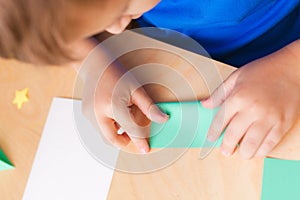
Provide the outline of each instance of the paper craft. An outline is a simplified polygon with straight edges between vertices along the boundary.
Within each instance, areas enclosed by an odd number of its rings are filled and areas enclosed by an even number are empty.
[[[208,130],[214,117],[218,110],[219,109],[208,109],[203,107],[199,101],[195,101],[193,102],[166,102],[157,104],[160,109],[169,115],[169,119],[166,123],[162,124],[155,123],[151,123],[150,134],[151,137],[149,142],[151,148],[185,148],[192,147],[190,148],[206,147],[204,142],[206,138]],[[222,141],[223,135],[217,140],[216,146],[220,146]]]
[[[9,161],[7,157],[1,149],[0,150],[0,171],[5,170],[6,170],[14,168],[10,161]]]
[[[109,189],[113,173],[113,170],[104,166],[93,158],[82,145],[77,130],[76,122],[74,120],[73,106],[76,104],[81,106],[81,102],[74,100],[55,98],[53,101],[45,127],[40,142],[24,194],[23,200],[81,200],[85,199],[92,200],[97,200],[106,199]],[[96,131],[80,112],[78,118],[81,124],[87,132]],[[112,158],[116,162],[118,158]],[[97,133],[100,139],[102,137]],[[107,152],[101,152],[105,154]]]
[[[300,199],[300,161],[289,160],[285,160],[270,158],[265,158],[264,161],[263,182],[261,200],[273,200],[294,199]]]
[[[26,88],[22,90],[16,90],[15,95],[15,97],[13,101],[13,104],[17,105],[17,108],[20,109],[22,108],[23,104],[29,101],[28,92],[28,88]]]

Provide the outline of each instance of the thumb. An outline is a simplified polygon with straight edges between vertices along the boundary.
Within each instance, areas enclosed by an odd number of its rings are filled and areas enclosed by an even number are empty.
[[[216,89],[215,90],[210,97],[206,99],[201,101],[202,105],[207,108],[214,108],[220,106],[227,98],[231,94],[234,87],[237,79],[238,77],[238,70],[237,70],[231,74],[220,86]]]
[[[143,88],[141,88],[143,87],[139,88],[133,93],[132,98],[132,103],[136,105],[147,117],[149,119],[152,121],[159,123],[163,123],[167,121],[169,117],[168,115],[164,113],[154,104],[152,100],[147,94]]]

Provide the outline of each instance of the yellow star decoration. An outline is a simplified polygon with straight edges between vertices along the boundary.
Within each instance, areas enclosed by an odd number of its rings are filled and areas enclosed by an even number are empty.
[[[20,90],[16,90],[15,95],[15,97],[13,101],[13,104],[16,104],[18,109],[21,109],[24,103],[28,102],[29,101],[28,92],[28,88],[25,88],[25,89],[18,91]]]

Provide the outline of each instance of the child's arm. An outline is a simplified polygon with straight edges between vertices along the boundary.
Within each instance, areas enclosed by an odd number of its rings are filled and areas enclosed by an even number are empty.
[[[234,72],[212,95],[209,99],[203,101],[203,105],[207,107],[214,107],[221,106],[220,110],[214,120],[209,131],[208,138],[215,140],[220,134],[223,129],[227,127],[223,142],[221,148],[224,155],[231,155],[234,151],[240,142],[239,152],[245,158],[250,158],[254,156],[266,156],[279,142],[296,121],[300,114],[300,40],[299,40],[272,54],[248,64]]]
[[[149,151],[149,146],[147,140],[150,131],[140,126],[134,121],[134,117],[130,110],[132,105],[137,106],[144,114],[149,119],[158,123],[162,123],[169,119],[167,115],[161,112],[146,93],[142,86],[136,81],[134,77],[119,65],[116,63],[106,67],[105,61],[108,60],[109,56],[104,49],[99,47],[99,46],[91,52],[81,66],[77,70],[80,77],[84,83],[84,87],[82,96],[83,112],[88,119],[93,123],[95,127],[99,129],[106,140],[115,146],[122,147],[127,145],[130,139],[143,154]],[[122,134],[117,134],[120,125],[126,133]],[[123,76],[126,72],[126,78]]]

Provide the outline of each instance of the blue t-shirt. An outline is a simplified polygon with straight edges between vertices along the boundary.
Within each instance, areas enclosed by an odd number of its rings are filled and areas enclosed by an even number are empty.
[[[156,7],[142,16],[138,21],[139,25],[143,27],[153,26],[175,30],[185,34],[191,37],[204,47],[211,57],[222,62],[238,67],[243,65],[251,61],[269,54],[300,38],[300,0],[244,0],[240,1],[234,0],[162,0]]]

